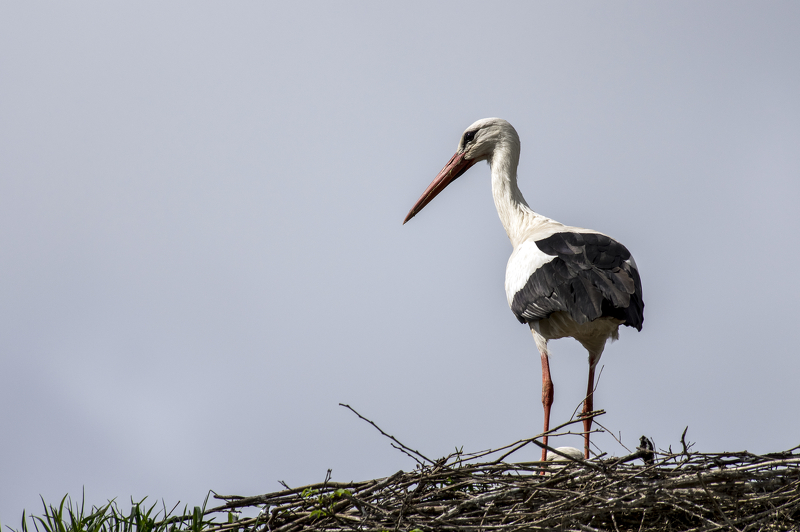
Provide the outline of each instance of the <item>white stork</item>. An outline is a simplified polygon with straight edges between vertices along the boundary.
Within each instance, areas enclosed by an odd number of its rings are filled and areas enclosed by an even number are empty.
[[[644,307],[640,277],[635,261],[625,246],[603,234],[592,230],[567,226],[536,213],[528,206],[517,185],[517,170],[520,152],[518,132],[506,121],[495,117],[475,121],[462,135],[456,153],[439,173],[407,215],[404,224],[417,214],[440,192],[477,162],[486,160],[491,167],[492,193],[499,216],[513,247],[506,271],[505,289],[510,308],[520,322],[528,324],[541,355],[542,373],[542,401],[544,408],[544,431],[548,432],[550,413],[554,392],[549,366],[548,340],[569,337],[575,338],[589,352],[589,369],[587,394],[584,400],[583,413],[593,411],[594,372],[608,339],[617,340],[620,324],[642,329]],[[584,419],[584,457],[588,459],[592,419]],[[547,457],[543,448],[542,461]]]

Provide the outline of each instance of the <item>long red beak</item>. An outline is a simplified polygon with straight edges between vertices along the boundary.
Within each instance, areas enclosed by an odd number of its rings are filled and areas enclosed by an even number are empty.
[[[412,218],[419,212],[437,195],[456,179],[466,172],[467,170],[477,162],[478,159],[468,160],[464,158],[464,153],[456,153],[434,179],[407,215],[403,223],[404,224]]]

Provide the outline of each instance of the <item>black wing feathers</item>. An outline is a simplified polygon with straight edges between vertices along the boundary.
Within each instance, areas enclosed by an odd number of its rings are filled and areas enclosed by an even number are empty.
[[[577,323],[585,323],[601,317],[614,317],[641,331],[643,320],[643,307],[641,282],[637,269],[628,261],[632,255],[622,244],[602,234],[562,232],[535,242],[537,246],[543,253],[556,257],[539,268],[532,274],[523,288],[515,294],[512,303],[512,310],[521,322],[542,319],[557,311],[568,312]]]

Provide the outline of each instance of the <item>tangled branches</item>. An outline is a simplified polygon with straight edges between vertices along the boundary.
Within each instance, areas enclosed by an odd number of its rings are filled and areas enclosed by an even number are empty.
[[[401,450],[419,459],[417,469],[363,482],[339,483],[330,481],[330,472],[323,483],[252,497],[215,495],[223,504],[206,512],[206,517],[228,513],[228,523],[212,525],[209,532],[390,531],[493,531],[512,532],[520,530],[684,530],[702,531],[725,530],[796,530],[800,521],[800,453],[796,448],[785,452],[761,456],[746,452],[705,454],[692,452],[684,444],[682,452],[654,452],[645,446],[625,458],[585,460],[566,457],[568,461],[512,463],[505,461],[515,450],[536,440],[524,440],[500,449],[469,455],[458,453],[433,462],[393,438]],[[256,507],[262,510],[257,517],[236,519],[239,510]]]

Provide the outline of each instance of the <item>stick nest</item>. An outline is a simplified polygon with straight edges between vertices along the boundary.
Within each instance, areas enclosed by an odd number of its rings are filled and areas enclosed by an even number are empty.
[[[329,470],[325,482],[252,497],[215,495],[223,504],[205,512],[206,532],[392,531],[396,532],[562,530],[654,531],[775,530],[800,530],[800,446],[784,452],[761,455],[744,452],[706,454],[693,452],[681,437],[682,452],[653,452],[644,437],[638,451],[622,458],[584,460],[571,458],[565,461],[512,463],[507,458],[530,442],[542,447],[541,435],[498,449],[471,454],[458,452],[434,462],[396,440],[362,417],[395,442],[394,446],[419,462],[415,470],[363,482],[331,482]],[[226,513],[227,523],[215,523],[215,518]],[[243,509],[257,517],[241,518]]]
[[[335,531],[421,530],[425,531],[610,530],[797,530],[800,519],[800,454],[788,452],[761,456],[748,453],[690,454],[686,455],[657,453],[652,465],[633,465],[611,460],[592,461],[596,468],[577,463],[466,463],[462,460],[443,461],[408,472],[400,471],[389,477],[361,482],[343,483],[327,482],[253,497],[215,496],[226,503],[207,513],[229,512],[229,523],[213,527],[214,531],[293,532],[304,530]],[[258,506],[262,512],[256,517],[236,521],[234,511]]]

